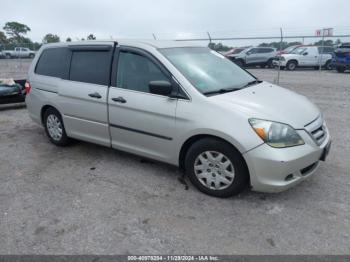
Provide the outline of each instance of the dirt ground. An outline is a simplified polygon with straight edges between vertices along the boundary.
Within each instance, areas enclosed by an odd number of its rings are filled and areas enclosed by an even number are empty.
[[[323,163],[315,175],[289,191],[277,194],[264,194],[247,191],[237,197],[226,199],[213,198],[200,193],[191,184],[188,189],[178,178],[182,175],[176,168],[163,164],[145,161],[138,157],[107,148],[83,142],[77,142],[67,148],[59,148],[49,143],[42,128],[31,121],[25,109],[7,109],[2,107],[0,111],[0,254],[209,254],[348,254],[350,239],[350,131],[350,74],[307,70],[292,72],[282,71],[280,85],[305,95],[318,105],[324,113],[333,140],[332,149],[327,162]],[[277,70],[261,69],[250,69],[252,73],[267,81],[273,82],[277,75]]]

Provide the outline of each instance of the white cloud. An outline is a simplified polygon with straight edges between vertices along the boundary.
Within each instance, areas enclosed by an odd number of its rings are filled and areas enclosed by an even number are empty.
[[[1,27],[8,21],[17,21],[27,24],[32,30],[29,35],[33,40],[40,41],[46,33],[58,34],[64,41],[69,35],[72,39],[85,37],[92,32],[100,39],[121,38],[153,38],[152,33],[156,34],[157,38],[165,38],[206,37],[206,31],[210,31],[213,37],[227,36],[278,35],[278,27],[284,27],[286,33],[296,34],[301,33],[313,34],[316,28],[328,26],[347,26],[349,22],[348,17],[348,11],[350,7],[350,1],[346,0],[321,1],[315,0],[274,0],[264,1],[258,0],[242,1],[220,0],[131,0],[126,1],[116,0],[101,0],[97,1],[79,0],[72,1],[68,0],[53,1],[41,0],[32,1],[22,0],[1,0],[3,10],[0,19]],[[350,33],[350,26],[341,28],[342,32]]]

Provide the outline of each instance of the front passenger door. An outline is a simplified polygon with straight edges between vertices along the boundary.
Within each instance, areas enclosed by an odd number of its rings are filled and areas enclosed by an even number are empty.
[[[167,162],[169,162],[172,150],[175,133],[175,115],[177,100],[166,96],[151,94],[149,88],[149,81],[164,80],[171,82],[171,76],[161,64],[151,55],[139,49],[127,48],[122,48],[116,51],[111,86],[109,91],[108,102],[110,131],[112,142],[112,147]]]

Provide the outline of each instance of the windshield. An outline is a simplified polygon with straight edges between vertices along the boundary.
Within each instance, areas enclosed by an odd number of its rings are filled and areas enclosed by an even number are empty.
[[[284,52],[288,53],[294,50],[295,48],[296,50],[296,46],[291,46],[286,48],[285,47]]]
[[[158,50],[191,82],[191,83],[196,89],[202,93],[210,93],[225,89],[230,89],[237,90],[242,88],[251,82],[256,80],[254,77],[220,54],[206,47],[183,47],[181,48],[167,48]]]
[[[238,48],[234,50],[233,53],[233,54],[237,54],[242,52],[244,49]]]
[[[299,47],[295,49],[290,53],[295,54],[299,54],[300,55],[304,53],[305,50],[306,52],[306,48],[304,47]]]

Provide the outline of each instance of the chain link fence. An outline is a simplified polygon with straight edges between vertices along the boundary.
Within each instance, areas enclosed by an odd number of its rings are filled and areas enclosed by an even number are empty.
[[[280,52],[287,47],[293,45],[318,45],[321,50],[325,51],[325,47],[334,47],[342,42],[350,42],[350,26],[346,27],[335,27],[334,30],[324,29],[318,30],[314,28],[283,28],[261,29],[239,30],[229,30],[201,32],[183,33],[174,34],[170,33],[150,33],[146,35],[139,36],[139,38],[144,38],[160,40],[172,40],[188,42],[194,42],[204,46],[208,46],[224,54],[233,49],[244,49],[248,47],[270,47],[276,49],[276,54]],[[41,47],[42,43],[32,43],[18,44],[0,43],[0,78],[25,78],[32,59],[36,51]],[[271,74],[275,74],[274,82],[278,84],[284,73],[287,73],[286,67],[281,65],[278,60],[278,63],[275,62],[275,68],[269,68],[264,66],[260,66],[260,70],[270,70]],[[317,72],[316,67],[320,72],[325,69],[319,61],[317,64],[309,67],[298,68],[297,70],[301,70]],[[259,68],[258,64],[251,66],[247,63],[244,64],[250,70],[254,70],[254,68]],[[319,60],[321,62],[323,54]],[[278,54],[275,59],[279,59]],[[113,37],[117,40],[119,37]]]

